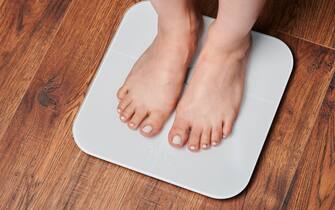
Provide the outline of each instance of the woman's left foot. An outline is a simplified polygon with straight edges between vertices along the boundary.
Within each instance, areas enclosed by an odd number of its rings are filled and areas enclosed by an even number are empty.
[[[176,10],[173,16],[163,16],[158,23],[158,32],[153,42],[137,61],[117,94],[120,101],[117,109],[120,115],[120,119],[129,126],[129,128],[135,130],[139,129],[142,135],[148,137],[152,137],[156,135],[160,132],[169,116],[175,108],[183,88],[187,70],[196,49],[198,34],[201,24],[200,19],[192,8]]]
[[[223,138],[227,137],[232,131],[233,125],[239,112],[241,102],[243,95],[245,71],[245,67],[251,42],[251,38],[250,34],[240,37],[236,35],[227,33],[224,34],[216,27],[214,22],[210,28],[206,42],[197,62],[193,76],[180,101],[177,107],[175,120],[169,134],[169,140],[170,144],[176,147],[183,147],[186,143],[191,151],[198,151],[200,148],[207,149],[211,146],[215,146],[219,144]]]

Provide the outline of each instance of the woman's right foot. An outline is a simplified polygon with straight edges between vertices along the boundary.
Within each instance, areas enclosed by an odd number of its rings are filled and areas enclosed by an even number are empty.
[[[251,44],[251,37],[250,32],[242,35],[231,30],[223,30],[214,23],[211,26],[208,33],[207,39],[198,59],[193,76],[180,101],[176,110],[176,118],[169,134],[169,141],[173,147],[181,147],[186,144],[191,151],[198,151],[200,148],[207,149],[211,146],[215,146],[219,144],[223,138],[227,137],[232,131],[233,126],[238,114],[243,95],[246,62],[248,58],[249,51]]]
[[[178,14],[177,18],[167,17],[168,21],[159,19],[158,34],[151,45],[136,62],[123,85],[118,91],[117,96],[120,100],[117,111],[119,112],[121,120],[134,130],[139,128],[142,135],[151,137],[159,133],[171,113],[175,108],[184,84],[185,76],[193,55],[196,49],[197,40],[197,36],[200,24],[199,19],[193,10],[184,10],[185,14]]]

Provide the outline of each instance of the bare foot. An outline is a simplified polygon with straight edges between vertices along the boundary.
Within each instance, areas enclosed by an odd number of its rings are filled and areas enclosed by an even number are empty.
[[[157,36],[151,45],[138,60],[131,71],[123,85],[119,90],[117,94],[120,101],[118,107],[120,118],[123,122],[127,123],[130,128],[135,130],[139,128],[142,135],[149,137],[153,136],[159,133],[168,117],[175,108],[184,84],[185,76],[193,55],[196,49],[197,37],[199,25],[198,19],[194,13],[190,11],[191,12],[187,14],[182,18],[170,18],[166,23],[159,20],[160,24]]]
[[[219,144],[223,138],[227,137],[231,133],[234,122],[238,114],[243,94],[245,71],[245,66],[251,42],[250,35],[239,37],[235,35],[231,35],[227,32],[222,33],[219,28],[217,29],[214,22],[210,28],[206,42],[197,62],[193,76],[188,86],[177,107],[176,114],[176,118],[169,134],[169,140],[170,144],[176,147],[183,147],[186,143],[191,151],[198,151],[200,148],[207,149],[211,146],[215,146]]]

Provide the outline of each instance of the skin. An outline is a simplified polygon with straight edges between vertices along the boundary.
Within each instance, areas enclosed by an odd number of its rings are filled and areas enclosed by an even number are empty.
[[[176,109],[176,117],[168,137],[169,141],[172,146],[180,148],[186,145],[192,151],[209,148],[217,145],[232,132],[234,123],[238,115],[243,94],[245,75],[245,68],[251,43],[250,31],[263,5],[265,0],[219,0],[219,6],[218,17],[211,25],[203,48],[195,67],[195,71],[189,84],[186,88],[181,99],[180,97],[188,67],[195,52],[198,34],[201,29],[200,15],[197,11],[194,3],[190,0],[151,0],[152,3],[158,14],[158,34],[151,45],[138,60],[117,94],[120,101],[118,108],[120,119],[132,129],[139,129],[142,135],[151,137],[159,133],[173,110]]]

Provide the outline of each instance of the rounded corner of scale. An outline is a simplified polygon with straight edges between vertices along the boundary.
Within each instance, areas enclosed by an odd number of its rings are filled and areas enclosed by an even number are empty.
[[[88,151],[82,144],[79,140],[78,133],[77,122],[75,121],[72,127],[72,134],[73,140],[76,145],[79,149],[80,150],[86,154],[90,155],[90,151],[89,153]]]

